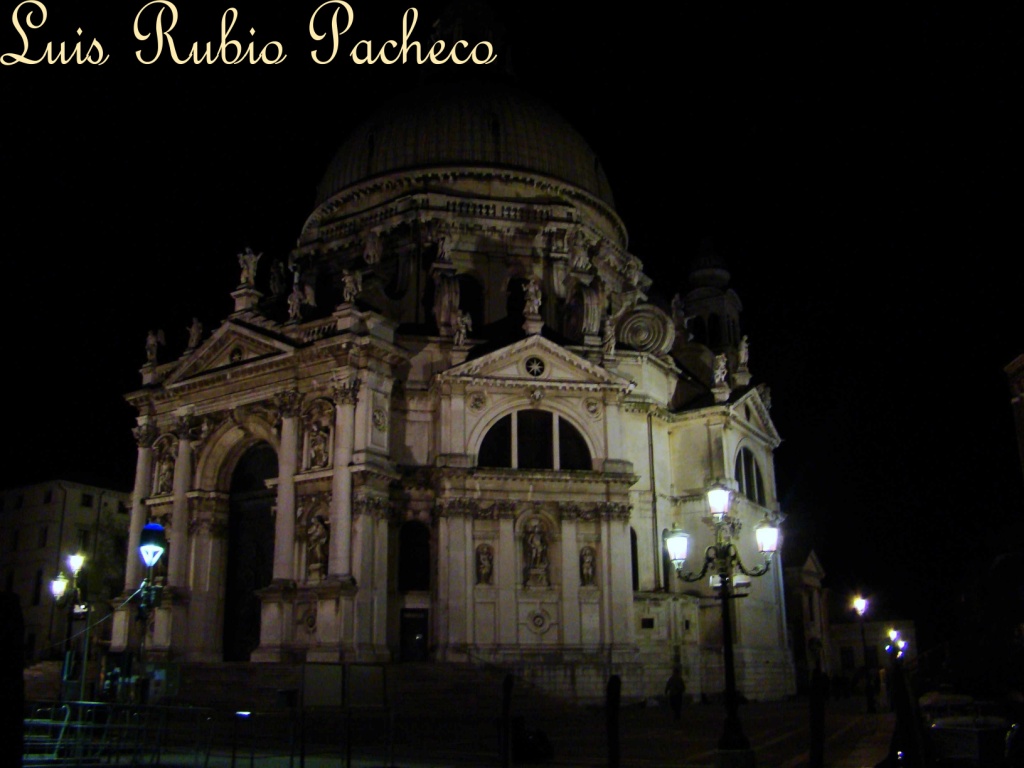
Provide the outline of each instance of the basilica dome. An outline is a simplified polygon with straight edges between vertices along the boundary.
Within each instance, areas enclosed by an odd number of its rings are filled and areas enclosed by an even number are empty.
[[[588,193],[614,210],[612,191],[598,158],[579,133],[553,109],[511,87],[491,81],[450,85],[437,85],[393,101],[357,127],[341,147],[330,164],[318,188],[317,206],[351,185],[386,174],[448,166],[483,167],[535,173],[565,182]]]

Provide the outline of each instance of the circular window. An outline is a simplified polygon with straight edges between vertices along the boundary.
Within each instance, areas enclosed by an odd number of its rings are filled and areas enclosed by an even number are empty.
[[[540,357],[530,357],[525,362],[525,367],[528,374],[534,377],[539,377],[545,373],[545,363]]]

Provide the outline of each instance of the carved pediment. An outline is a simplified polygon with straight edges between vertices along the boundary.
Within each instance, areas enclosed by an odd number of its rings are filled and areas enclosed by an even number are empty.
[[[478,358],[453,367],[438,375],[439,382],[457,381],[498,386],[534,387],[563,389],[616,390],[627,392],[633,387],[633,383],[593,363],[539,335],[532,335],[527,338]]]
[[[203,344],[183,359],[180,365],[166,380],[166,385],[195,378],[209,373],[292,354],[295,348],[294,343],[229,319]]]
[[[769,442],[774,447],[780,445],[782,440],[770,416],[759,389],[755,388],[746,393],[733,404],[732,409],[734,414],[748,424],[751,428],[767,437]]]

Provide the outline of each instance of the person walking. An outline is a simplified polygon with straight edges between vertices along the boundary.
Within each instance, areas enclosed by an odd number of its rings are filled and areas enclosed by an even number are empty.
[[[666,684],[665,691],[672,709],[674,720],[680,720],[682,707],[683,697],[685,690],[685,682],[682,677],[680,666],[675,666],[671,675]]]

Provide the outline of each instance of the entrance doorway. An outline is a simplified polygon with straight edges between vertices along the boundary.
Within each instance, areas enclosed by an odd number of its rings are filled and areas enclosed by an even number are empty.
[[[241,458],[232,476],[228,522],[228,548],[224,611],[223,648],[224,661],[248,661],[252,652],[258,647],[260,639],[261,602],[256,592],[272,583],[273,570],[274,525],[271,513],[275,498],[274,492],[266,487],[265,481],[278,476],[277,455],[268,443],[260,443],[250,448]]]
[[[400,615],[400,660],[404,662],[419,662],[428,660],[428,640],[429,612],[425,609],[402,609]]]

